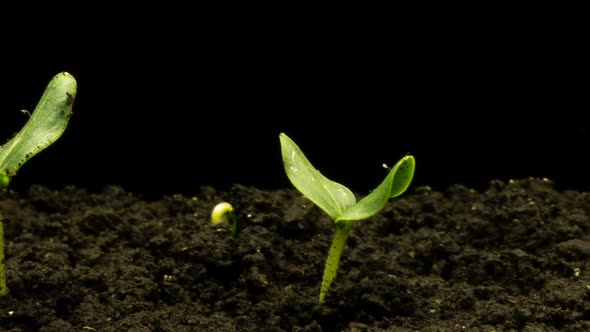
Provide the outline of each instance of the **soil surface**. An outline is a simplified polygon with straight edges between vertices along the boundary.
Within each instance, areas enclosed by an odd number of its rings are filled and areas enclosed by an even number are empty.
[[[457,184],[440,193],[427,187],[414,187],[398,198],[392,199],[378,215],[355,224],[346,243],[338,275],[324,305],[317,303],[323,268],[335,226],[328,216],[293,189],[269,191],[239,185],[220,193],[207,186],[193,197],[167,196],[160,200],[148,200],[113,185],[96,194],[71,186],[57,191],[33,185],[27,193],[0,192],[0,210],[4,217],[7,277],[10,294],[0,300],[0,331],[99,331],[176,331],[590,331],[590,272],[586,263],[590,255],[590,193],[556,189],[548,179],[526,179],[507,181],[493,180],[486,190],[478,191]],[[222,201],[229,201],[250,224],[234,239],[227,224],[213,226],[208,219],[212,207]]]

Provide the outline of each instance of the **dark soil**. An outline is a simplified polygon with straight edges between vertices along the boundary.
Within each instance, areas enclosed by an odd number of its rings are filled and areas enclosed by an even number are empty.
[[[388,203],[384,210],[373,218],[356,223],[347,241],[338,275],[323,307],[317,301],[323,266],[334,230],[333,221],[293,189],[269,191],[237,185],[226,193],[205,187],[194,197],[170,196],[154,202],[114,186],[96,194],[72,186],[56,191],[35,185],[26,193],[0,192],[0,210],[4,216],[7,274],[10,295],[0,299],[0,331],[138,331],[553,331],[590,331],[590,274],[586,263],[590,254],[590,192],[558,191],[548,179],[526,179],[513,181],[493,181],[487,190],[481,192],[455,184],[442,193],[418,186]],[[251,224],[235,239],[226,225],[211,226],[208,215],[215,204],[227,199]]]

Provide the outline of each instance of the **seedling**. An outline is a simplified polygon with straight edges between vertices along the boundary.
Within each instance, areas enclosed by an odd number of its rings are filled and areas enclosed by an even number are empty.
[[[32,114],[22,129],[10,140],[0,147],[0,190],[6,188],[21,166],[32,157],[56,141],[63,133],[72,114],[72,107],[77,91],[77,83],[73,76],[66,72],[62,72],[53,77]],[[0,296],[6,295],[8,291],[6,284],[4,258],[3,228],[1,214],[0,216]]]
[[[215,225],[224,222],[228,223],[231,227],[232,233],[234,237],[237,237],[243,226],[239,219],[237,217],[234,212],[233,206],[227,202],[223,202],[216,205],[212,211],[211,216],[211,222]]]
[[[332,283],[337,274],[340,259],[348,234],[352,227],[353,222],[369,218],[379,212],[385,205],[389,199],[401,195],[409,186],[413,177],[415,166],[414,156],[406,155],[393,166],[381,184],[367,196],[357,202],[353,193],[346,187],[327,178],[314,168],[297,145],[285,134],[281,132],[280,137],[283,164],[287,175],[294,187],[326,213],[335,221],[336,231],[328,255],[320,288],[319,303],[324,303],[326,294],[330,289]]]

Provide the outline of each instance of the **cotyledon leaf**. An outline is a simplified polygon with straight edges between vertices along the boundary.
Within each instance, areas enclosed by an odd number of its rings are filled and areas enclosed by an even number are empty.
[[[356,199],[353,193],[346,187],[325,177],[316,169],[312,165],[297,145],[285,134],[281,132],[280,136],[283,164],[288,177],[296,189],[324,211],[334,220],[335,220],[347,209],[356,203]]]
[[[346,210],[338,217],[336,221],[354,221],[366,219],[374,215],[382,209],[390,198],[398,196],[404,192],[409,186],[413,177],[415,166],[415,161],[414,157],[410,155],[406,155],[395,164],[386,177],[379,186],[368,195]]]
[[[55,75],[46,88],[41,98],[34,111],[23,128],[9,141],[0,148],[0,184],[8,185],[8,177],[13,176],[22,165],[33,156],[57,140],[63,133],[67,125],[72,113],[72,107],[77,91],[77,83],[73,76],[66,72]]]

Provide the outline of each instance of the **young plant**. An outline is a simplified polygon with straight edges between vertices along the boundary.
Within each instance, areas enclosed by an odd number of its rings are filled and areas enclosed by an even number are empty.
[[[353,222],[369,218],[381,210],[389,199],[400,195],[408,188],[413,177],[415,166],[415,158],[409,154],[405,156],[395,164],[381,184],[367,196],[357,202],[352,192],[346,187],[327,178],[314,168],[297,145],[285,134],[281,132],[280,137],[283,164],[287,175],[294,187],[325,212],[335,221],[336,231],[328,254],[319,295],[319,304],[324,303],[326,294],[330,289],[331,284],[337,274],[340,259],[348,234],[352,227]]]
[[[0,147],[0,190],[6,188],[20,167],[33,156],[53,143],[62,135],[72,114],[72,107],[77,91],[77,83],[73,76],[66,72],[62,72],[53,77],[32,114],[22,129],[10,140]],[[0,214],[0,296],[6,295],[8,291],[6,284],[4,258],[3,228],[2,219]]]
[[[213,209],[211,215],[211,221],[213,225],[225,222],[229,224],[231,228],[233,236],[237,237],[239,233],[243,228],[242,224],[235,214],[234,209],[232,205],[226,202],[223,202],[216,205]]]

